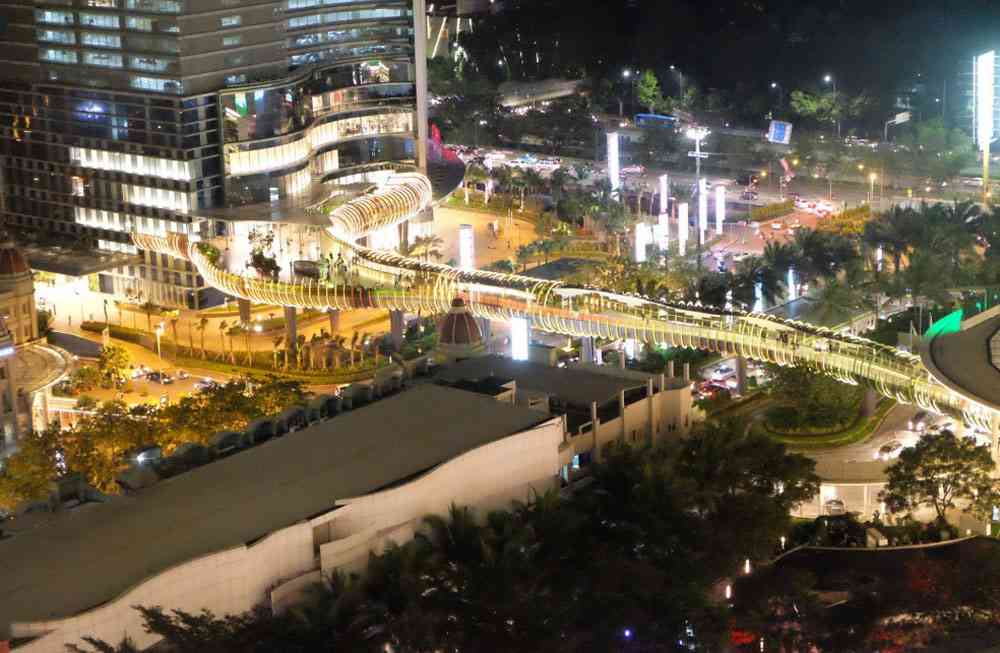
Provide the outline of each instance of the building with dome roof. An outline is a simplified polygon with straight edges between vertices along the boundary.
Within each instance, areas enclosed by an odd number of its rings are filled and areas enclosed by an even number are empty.
[[[438,359],[444,362],[455,362],[470,358],[485,356],[488,352],[480,328],[475,318],[461,297],[456,297],[452,302],[452,307],[442,320],[439,326],[439,336],[435,353]]]
[[[0,315],[4,320],[15,347],[36,340],[39,336],[34,287],[33,274],[23,254],[5,233],[0,238]]]

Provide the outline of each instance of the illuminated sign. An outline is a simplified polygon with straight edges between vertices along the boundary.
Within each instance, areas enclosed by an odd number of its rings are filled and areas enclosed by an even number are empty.
[[[986,150],[993,139],[994,127],[995,75],[995,51],[991,50],[978,56],[974,60],[974,76],[973,101],[975,139],[980,150]]]
[[[511,339],[511,357],[515,360],[528,360],[529,356],[528,344],[529,342],[529,327],[527,319],[515,317],[510,319]]]
[[[608,172],[611,189],[613,195],[619,191],[620,187],[619,152],[619,136],[617,132],[612,132],[607,134],[607,162]]]
[[[716,226],[716,234],[720,236],[723,234],[723,225],[725,220],[726,208],[726,190],[725,186],[719,185],[715,187],[715,204]]]
[[[789,144],[793,125],[787,122],[772,120],[770,122],[769,129],[767,133],[767,140],[773,143],[785,144]]]
[[[459,248],[460,268],[466,270],[470,270],[474,269],[474,233],[473,226],[468,224],[461,224],[459,228]]]

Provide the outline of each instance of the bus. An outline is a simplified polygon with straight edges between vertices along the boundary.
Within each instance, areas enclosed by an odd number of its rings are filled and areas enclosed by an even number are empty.
[[[653,127],[662,127],[675,128],[677,125],[677,119],[673,116],[654,114],[636,114],[634,123],[636,127],[642,128]]]

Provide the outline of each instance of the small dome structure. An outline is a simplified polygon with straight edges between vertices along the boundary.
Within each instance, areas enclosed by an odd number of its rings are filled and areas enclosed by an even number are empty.
[[[439,336],[436,350],[440,357],[448,361],[454,361],[487,354],[486,349],[479,326],[471,312],[461,297],[456,297],[452,302],[451,308],[442,320],[439,326]]]
[[[14,277],[30,275],[30,269],[24,256],[11,239],[5,234],[0,235],[0,277]]]

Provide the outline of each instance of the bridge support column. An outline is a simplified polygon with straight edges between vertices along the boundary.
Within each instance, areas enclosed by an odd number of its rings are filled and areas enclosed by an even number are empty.
[[[683,365],[683,377],[686,382],[691,382],[690,366],[690,362],[685,362]]]
[[[871,417],[875,412],[878,404],[879,396],[875,389],[869,387],[865,387],[864,393],[861,406],[861,414],[865,417]]]
[[[598,415],[596,400],[591,403],[590,411],[591,413],[592,448],[593,447],[591,457],[594,462],[600,462],[600,449],[599,434],[598,434],[600,423]]]
[[[649,377],[647,380],[647,394],[646,398],[648,411],[647,438],[647,443],[652,446],[654,439],[654,432],[655,410],[654,387],[653,378]]]
[[[335,335],[340,329],[340,321],[341,313],[339,309],[330,309],[327,311],[328,315],[330,332],[331,336]]]
[[[675,364],[673,360],[669,360],[667,363],[667,376],[671,378],[676,378],[675,371]]]
[[[618,399],[619,407],[621,428],[620,435],[621,440],[623,443],[627,442],[627,432],[628,430],[626,422],[626,413],[625,394],[624,390],[620,390]]]
[[[286,350],[290,356],[295,356],[297,352],[297,316],[295,307],[284,307],[285,331],[285,340]]]
[[[995,465],[1000,466],[1000,416],[995,415],[992,419],[990,424],[991,436],[991,453]]]
[[[408,221],[404,221],[398,224],[398,235],[400,244],[409,244],[409,232],[408,227],[409,223]]]
[[[251,321],[251,304],[249,300],[238,298],[237,301],[239,313],[239,318],[241,323],[246,324]]]
[[[746,394],[747,386],[747,362],[745,357],[741,356],[737,356],[735,359],[735,367],[737,386],[736,390],[738,394],[742,395]]]
[[[592,336],[585,336],[581,338],[581,362],[589,364],[593,364],[597,363],[594,339]]]
[[[405,326],[404,312],[401,310],[389,310],[391,339],[396,351],[400,351],[403,343],[404,330]]]
[[[477,320],[483,342],[488,354],[493,354],[493,341],[491,321],[487,318],[478,318]]]

